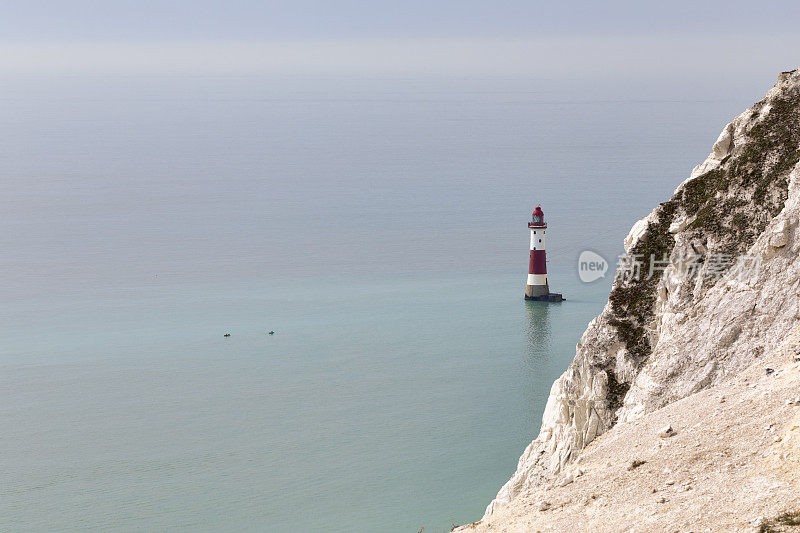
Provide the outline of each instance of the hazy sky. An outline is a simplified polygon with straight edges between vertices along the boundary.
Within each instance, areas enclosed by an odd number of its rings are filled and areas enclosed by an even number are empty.
[[[472,74],[510,74],[563,76],[579,71],[591,76],[658,76],[678,68],[683,77],[716,77],[732,70],[745,70],[759,76],[800,65],[800,2],[686,1],[648,2],[599,1],[547,2],[496,0],[273,0],[269,1],[151,0],[7,0],[0,3],[0,72],[146,71],[192,73],[203,71],[227,73],[284,71],[401,72],[448,72]]]
[[[0,32],[3,40],[31,42],[50,40],[62,41],[129,40],[135,41],[286,40],[361,38],[529,38],[576,35],[611,36],[627,35],[710,36],[743,32],[763,35],[795,34],[800,16],[800,3],[791,0],[751,2],[731,0],[694,1],[674,0],[660,2],[597,0],[571,1],[447,0],[236,0],[229,1],[192,0],[8,0],[3,2]]]

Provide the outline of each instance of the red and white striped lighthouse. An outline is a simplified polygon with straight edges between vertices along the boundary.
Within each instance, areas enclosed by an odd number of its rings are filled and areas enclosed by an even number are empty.
[[[547,278],[545,240],[545,235],[547,226],[541,206],[537,206],[533,212],[531,220],[528,224],[531,233],[529,270],[525,294],[525,300],[554,301],[563,301],[562,294],[550,293]]]

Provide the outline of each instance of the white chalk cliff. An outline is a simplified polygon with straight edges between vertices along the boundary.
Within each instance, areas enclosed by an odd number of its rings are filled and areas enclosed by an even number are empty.
[[[564,470],[589,443],[619,423],[632,422],[667,405],[733,378],[780,344],[800,323],[800,229],[800,72],[784,72],[765,98],[745,111],[723,129],[710,154],[675,191],[674,195],[634,225],[624,243],[627,255],[643,259],[644,269],[639,279],[628,279],[618,270],[606,307],[584,332],[571,365],[552,386],[538,437],[524,450],[517,469],[486,510],[485,520],[518,496]],[[647,280],[650,257],[668,258],[666,269]],[[750,257],[738,265],[736,259]]]

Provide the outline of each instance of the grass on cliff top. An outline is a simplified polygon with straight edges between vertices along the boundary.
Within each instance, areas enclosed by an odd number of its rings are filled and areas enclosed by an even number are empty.
[[[800,526],[800,511],[787,511],[773,518],[767,520],[760,525],[758,529],[759,533],[775,533],[786,530],[781,526]]]

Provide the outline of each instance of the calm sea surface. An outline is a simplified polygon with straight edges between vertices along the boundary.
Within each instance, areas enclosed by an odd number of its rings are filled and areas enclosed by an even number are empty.
[[[601,253],[614,265],[627,229],[671,191],[706,154],[723,125],[750,101],[668,97],[668,92],[617,97],[613,87],[512,79],[184,77],[32,77],[0,80],[0,502],[0,530],[419,531],[439,531],[480,518],[486,505],[514,470],[520,453],[536,434],[551,382],[567,367],[583,329],[604,305],[610,281],[581,284],[576,275],[576,257],[585,248]],[[540,201],[547,215],[550,285],[569,299],[560,305],[527,304],[522,300],[528,260],[530,210]]]

